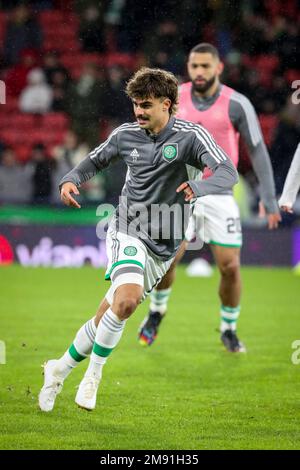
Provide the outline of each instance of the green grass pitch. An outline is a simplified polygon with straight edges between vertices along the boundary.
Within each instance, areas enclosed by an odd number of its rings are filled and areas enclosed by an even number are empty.
[[[163,324],[156,344],[144,350],[138,343],[136,337],[137,328],[147,310],[148,302],[140,306],[127,324],[122,340],[105,365],[96,411],[89,413],[76,407],[74,401],[76,390],[87,364],[82,362],[66,381],[52,413],[42,413],[37,406],[37,395],[42,384],[41,365],[47,359],[59,357],[71,343],[77,329],[92,316],[108,285],[103,279],[103,272],[88,267],[80,269],[27,269],[14,266],[0,269],[0,339],[6,343],[6,365],[0,365],[0,449],[178,449],[298,449],[300,440],[300,365],[292,365],[292,342],[300,338],[299,320],[300,306],[300,279],[287,269],[243,268],[243,281],[244,291],[239,329],[240,338],[247,344],[248,354],[235,355],[224,351],[216,331],[219,322],[217,289],[218,273],[208,279],[186,277],[184,267],[180,267],[169,307],[169,313]]]

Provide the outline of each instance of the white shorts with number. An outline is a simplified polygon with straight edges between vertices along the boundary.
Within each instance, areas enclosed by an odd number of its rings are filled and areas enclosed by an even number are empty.
[[[113,228],[109,227],[107,232],[106,247],[108,262],[105,278],[107,280],[111,280],[111,286],[105,296],[111,306],[115,290],[121,285],[131,283],[141,285],[144,290],[143,300],[160,281],[168,270],[174,258],[167,261],[162,261],[151,252],[141,240],[114,230]]]
[[[228,247],[242,247],[242,238],[239,209],[233,195],[208,195],[197,199],[194,206],[185,235],[186,240],[191,241],[196,235],[206,243]]]

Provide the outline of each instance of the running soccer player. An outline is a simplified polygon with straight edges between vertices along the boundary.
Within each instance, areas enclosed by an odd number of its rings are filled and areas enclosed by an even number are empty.
[[[206,128],[227,153],[236,167],[238,165],[239,155],[239,136],[241,135],[247,145],[254,170],[260,183],[261,205],[261,214],[265,208],[270,229],[277,228],[280,217],[275,191],[272,168],[255,111],[249,100],[243,95],[221,83],[220,78],[223,68],[217,49],[209,43],[203,43],[194,47],[190,52],[187,65],[190,81],[181,85],[179,95],[179,107],[178,118],[189,120]],[[205,196],[196,202],[186,236],[187,241],[194,237],[196,223],[204,229],[204,242],[209,243],[221,275],[219,288],[221,325],[220,323],[221,340],[228,351],[235,352],[245,352],[245,346],[239,341],[236,331],[237,322],[240,314],[241,281],[240,268],[240,252],[242,240],[239,211],[231,190],[224,190],[222,194]],[[138,335],[141,345],[151,345],[157,336],[159,325],[166,313],[172,284],[174,282],[176,265],[183,255],[188,244],[185,240],[182,245],[171,268],[158,286],[150,294],[150,312],[142,323]],[[211,171],[206,168],[203,177],[207,178]]]
[[[48,361],[44,366],[44,385],[39,395],[39,406],[44,411],[52,411],[57,394],[61,391],[64,380],[75,366],[91,353],[90,362],[84,377],[79,386],[75,401],[81,407],[88,410],[94,409],[103,366],[121,338],[126,322],[138,305],[167,272],[183,239],[185,229],[183,219],[188,220],[183,209],[189,210],[189,201],[195,198],[230,190],[237,181],[237,172],[231,161],[206,130],[200,126],[176,119],[173,115],[176,110],[178,99],[178,83],[173,74],[157,69],[144,68],[137,72],[127,84],[126,92],[132,101],[137,122],[124,124],[113,131],[107,140],[94,150],[76,167],[63,178],[60,185],[62,199],[65,204],[81,208],[72,194],[79,194],[78,187],[114,161],[122,158],[127,165],[128,171],[120,202],[108,229],[106,241],[108,265],[105,278],[111,281],[111,285],[101,303],[96,316],[83,325],[78,332],[71,346],[60,359]],[[206,180],[195,182],[193,175],[201,171],[208,166],[214,174]],[[173,216],[166,220],[166,206]],[[156,210],[163,207],[165,212],[162,222],[161,211]]]
[[[285,212],[292,213],[293,211],[293,206],[296,200],[297,194],[299,190],[300,186],[300,142],[298,145],[285,181],[283,192],[278,202],[281,209]]]

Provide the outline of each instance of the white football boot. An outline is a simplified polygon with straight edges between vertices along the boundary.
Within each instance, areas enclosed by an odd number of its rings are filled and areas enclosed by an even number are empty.
[[[50,360],[44,364],[44,384],[40,392],[39,397],[39,406],[42,411],[47,412],[52,411],[55,403],[56,396],[61,392],[63,384],[63,378],[55,375],[55,367],[58,360]]]
[[[96,407],[97,392],[100,381],[100,379],[93,376],[88,376],[83,378],[80,384],[76,395],[75,402],[79,407],[89,411],[91,411]]]

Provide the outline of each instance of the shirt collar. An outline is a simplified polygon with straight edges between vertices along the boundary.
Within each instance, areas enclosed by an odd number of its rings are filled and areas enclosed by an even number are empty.
[[[145,131],[146,135],[152,140],[155,142],[164,140],[165,138],[169,133],[173,126],[175,122],[175,117],[173,116],[171,116],[166,126],[157,134],[150,134],[149,132]]]

